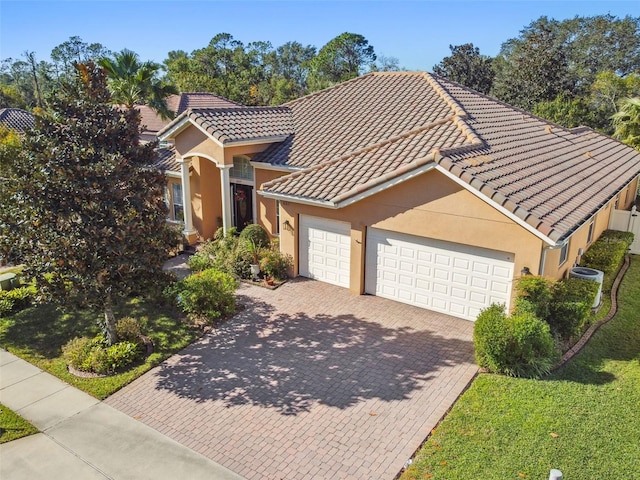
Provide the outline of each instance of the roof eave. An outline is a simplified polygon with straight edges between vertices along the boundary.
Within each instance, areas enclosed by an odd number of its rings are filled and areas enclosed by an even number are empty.
[[[293,195],[286,194],[275,192],[270,192],[262,190],[258,190],[257,193],[266,198],[282,201],[287,201],[289,202],[326,208],[335,209],[340,208],[333,202],[324,200],[314,199],[308,197],[304,197]]]

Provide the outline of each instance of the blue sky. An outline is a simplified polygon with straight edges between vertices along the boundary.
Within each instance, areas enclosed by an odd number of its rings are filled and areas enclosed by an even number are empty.
[[[295,41],[320,47],[344,31],[362,34],[374,47],[377,54],[398,58],[401,66],[410,70],[429,70],[450,52],[448,46],[471,42],[480,48],[481,53],[492,56],[498,53],[503,41],[517,36],[522,28],[542,15],[560,20],[574,17],[609,13],[619,17],[640,15],[640,1],[518,1],[438,1],[434,0],[392,1],[242,1],[176,1],[151,0],[73,1],[23,1],[0,0],[0,58],[19,58],[24,51],[34,51],[38,59],[48,59],[52,48],[77,34],[87,43],[99,42],[113,51],[128,48],[137,52],[143,60],[163,61],[171,50],[191,51],[205,46],[216,33],[227,32],[246,44],[252,41],[269,41],[276,47],[288,41]]]

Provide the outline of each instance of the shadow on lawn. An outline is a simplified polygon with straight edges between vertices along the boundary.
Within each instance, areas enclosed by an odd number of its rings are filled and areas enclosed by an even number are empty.
[[[408,328],[390,328],[346,314],[337,316],[277,313],[271,305],[240,295],[238,300],[249,307],[202,341],[192,345],[172,360],[162,365],[157,373],[157,388],[167,389],[180,396],[200,401],[219,400],[230,406],[246,404],[278,409],[283,415],[295,415],[309,410],[316,402],[343,409],[366,399],[377,398],[386,401],[405,399],[412,391],[423,388],[421,383],[439,374],[441,367],[473,362],[473,347],[470,341],[444,338],[433,332]]]
[[[7,323],[0,330],[0,343],[21,350],[27,350],[45,359],[52,359],[60,357],[62,347],[71,339],[84,336],[93,337],[101,331],[98,323],[102,318],[101,312],[86,310],[78,310],[66,312],[52,304],[39,304],[21,311],[2,321]],[[133,299],[116,307],[116,318],[131,316],[140,320],[144,333],[152,336],[157,350],[169,348],[182,339],[190,328],[178,320],[178,314],[172,307],[154,304]],[[192,338],[198,336],[193,332]]]

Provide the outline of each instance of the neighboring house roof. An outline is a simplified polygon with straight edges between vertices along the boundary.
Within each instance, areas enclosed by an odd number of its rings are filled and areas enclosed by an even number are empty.
[[[338,207],[340,202],[430,164],[539,232],[544,238],[560,243],[640,173],[640,153],[613,139],[585,127],[566,129],[445,79],[423,72],[382,72],[369,74],[285,104],[291,111],[295,134],[254,157],[253,161],[306,169],[263,184],[263,193]]]
[[[235,142],[250,141],[283,141],[294,132],[290,109],[284,107],[238,107],[234,108],[200,109],[189,109],[176,118],[171,124],[157,134],[162,136],[179,130],[190,124],[194,124],[216,141],[223,145]]]
[[[27,111],[16,108],[4,108],[0,110],[0,123],[4,124],[7,127],[22,133],[34,127],[34,115]]]
[[[167,107],[178,115],[190,108],[226,108],[239,106],[239,104],[214,94],[203,92],[190,92],[177,95],[172,95],[167,98]],[[135,107],[140,111],[141,117],[141,124],[145,129],[142,135],[143,139],[149,141],[154,140],[160,130],[172,121],[162,119],[153,109],[146,105]]]
[[[157,150],[158,157],[155,162],[153,166],[158,169],[167,172],[172,172],[179,173],[181,170],[180,164],[176,163],[176,153],[173,147],[163,148]]]

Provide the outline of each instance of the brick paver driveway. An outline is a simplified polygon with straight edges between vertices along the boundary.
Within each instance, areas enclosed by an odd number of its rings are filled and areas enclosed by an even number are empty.
[[[232,320],[110,397],[106,402],[249,479],[393,479],[475,374],[472,352],[472,323],[379,298],[351,295],[346,289],[299,278],[273,291],[244,284],[239,291],[239,301],[246,308]]]

